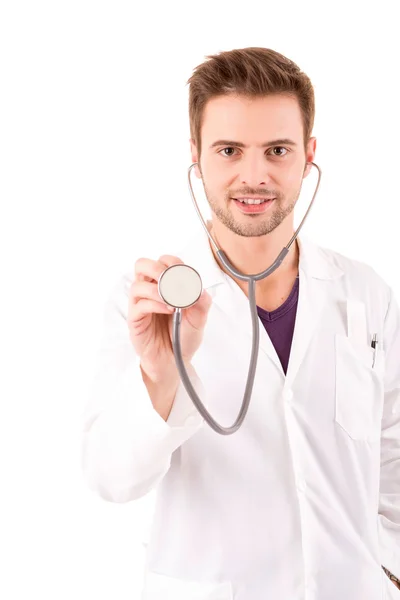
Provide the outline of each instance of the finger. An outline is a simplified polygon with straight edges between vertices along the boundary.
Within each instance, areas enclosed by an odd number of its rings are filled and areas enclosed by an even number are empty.
[[[139,258],[135,264],[135,280],[138,281],[144,280],[149,281],[154,281],[158,282],[159,278],[166,268],[175,264],[183,264],[182,260],[175,256],[169,255],[162,255],[157,262],[147,258]]]
[[[144,317],[150,314],[169,314],[171,315],[174,311],[173,307],[169,307],[164,303],[142,298],[130,309],[128,316],[128,321],[133,325],[138,322]]]
[[[171,266],[177,264],[184,264],[182,260],[178,257],[171,255],[166,254],[159,257],[159,261],[167,266]]]
[[[157,283],[166,269],[175,265],[183,265],[184,263],[180,258],[172,255],[162,255],[158,260],[155,266],[157,274]]]
[[[134,282],[131,286],[130,295],[130,299],[132,304],[136,304],[140,299],[147,299],[165,303],[162,300],[158,292],[158,287],[157,283],[151,282],[141,281],[143,282]]]
[[[153,265],[155,261],[147,258],[140,258],[136,260],[134,267],[134,281],[147,281],[149,282],[154,281],[154,276],[153,278],[154,270]]]

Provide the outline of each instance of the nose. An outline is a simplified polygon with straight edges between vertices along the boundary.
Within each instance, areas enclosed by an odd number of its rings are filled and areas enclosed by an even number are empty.
[[[242,184],[254,187],[264,185],[270,181],[270,174],[271,166],[266,163],[265,155],[260,156],[256,156],[248,156],[241,159],[240,164],[239,178]]]

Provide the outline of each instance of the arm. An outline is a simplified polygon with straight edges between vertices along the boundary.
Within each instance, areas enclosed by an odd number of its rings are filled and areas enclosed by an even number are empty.
[[[385,386],[385,395],[382,421],[381,442],[381,462],[380,491],[378,517],[378,527],[381,551],[381,564],[396,577],[400,579],[400,311],[392,292],[384,324],[384,349],[386,353]]]
[[[145,495],[155,487],[169,470],[172,453],[201,427],[204,421],[193,404],[180,381],[175,392],[175,387],[168,388],[168,394],[174,394],[174,401],[169,414],[159,414],[154,407],[148,390],[144,381],[139,359],[136,355],[130,340],[126,321],[130,280],[126,276],[116,286],[107,301],[104,313],[103,335],[96,359],[95,371],[89,396],[82,415],[82,430],[81,464],[84,478],[89,487],[104,499],[113,502],[127,502]],[[187,369],[197,393],[204,397],[205,391],[193,367],[189,365]]]
[[[145,373],[141,366],[141,374],[152,402],[153,406],[160,416],[167,422],[171,411],[180,381],[179,375],[176,369],[172,371],[170,379],[164,376],[162,381],[155,382]]]

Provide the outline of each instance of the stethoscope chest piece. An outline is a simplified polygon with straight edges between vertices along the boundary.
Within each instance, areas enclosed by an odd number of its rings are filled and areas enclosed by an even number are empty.
[[[176,308],[186,308],[196,303],[200,298],[202,291],[202,281],[198,272],[190,266],[182,264],[169,266],[161,275],[158,282],[158,290],[160,295],[164,302]]]

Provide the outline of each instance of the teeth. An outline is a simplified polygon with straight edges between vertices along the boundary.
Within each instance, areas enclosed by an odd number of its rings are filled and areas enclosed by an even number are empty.
[[[254,199],[237,199],[241,202],[247,204],[260,204],[266,202],[266,200]]]

